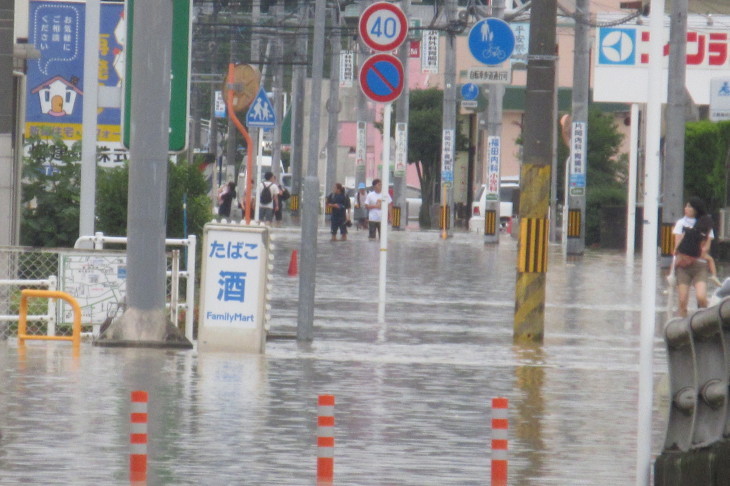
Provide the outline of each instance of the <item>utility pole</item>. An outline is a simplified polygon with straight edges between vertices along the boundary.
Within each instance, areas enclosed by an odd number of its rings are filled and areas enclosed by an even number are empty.
[[[283,115],[283,80],[284,76],[283,57],[284,48],[283,45],[284,40],[280,37],[274,41],[274,70],[273,79],[274,109],[277,122],[273,130],[272,137],[272,163],[273,171],[279,182],[283,183],[280,176],[281,156],[281,146]],[[282,4],[282,0],[276,0],[274,16],[276,26],[281,18]]]
[[[307,175],[304,181],[304,192],[305,196],[302,216],[301,245],[301,270],[299,284],[299,289],[297,341],[311,341],[313,337],[313,328],[316,272],[318,210],[319,206],[319,180],[317,175],[318,167],[319,137],[321,102],[321,90],[324,59],[324,39],[326,0],[316,0],[313,45],[311,96],[311,106],[309,122],[309,134]]]
[[[585,249],[586,182],[588,150],[588,113],[590,62],[589,17],[590,0],[577,0],[574,21],[575,43],[574,51],[572,105],[571,137],[568,192],[566,196],[568,211],[568,221],[565,250],[568,255],[582,255]]]
[[[14,23],[14,0],[0,0],[0,245],[19,244],[14,239],[15,231],[13,223],[16,219],[14,215],[16,208],[13,195],[15,190],[13,182],[16,178],[14,171],[13,149],[14,111],[13,81]],[[22,151],[22,146],[14,149]]]
[[[674,223],[683,216],[684,196],[684,165],[686,106],[687,102],[686,83],[686,48],[688,0],[672,0],[671,9],[666,118],[666,134],[662,177],[663,197],[660,238],[661,262],[662,267],[669,267],[674,251],[674,244],[672,232]]]
[[[553,111],[555,83],[555,66],[557,58],[555,53],[557,0],[543,0],[532,5],[530,20],[530,35],[527,72],[526,105],[531,108],[525,112],[524,133],[524,156],[520,176],[519,241],[513,338],[515,342],[542,342],[544,333],[544,317],[548,235],[548,213],[553,137]]]
[[[394,203],[393,210],[398,212],[400,221],[397,221],[397,228],[404,229],[407,225],[408,212],[407,209],[407,183],[406,176],[408,160],[408,132],[409,110],[409,57],[410,43],[408,39],[401,45],[398,51],[398,57],[404,68],[403,89],[402,93],[396,103],[396,161],[394,173]],[[403,158],[405,165],[401,170],[398,165],[398,141],[402,142]],[[401,8],[407,19],[409,18],[410,4],[410,0],[402,0]],[[394,228],[396,228],[395,221],[394,219]]]
[[[441,201],[440,220],[441,238],[445,239],[451,236],[452,220],[451,216],[454,205],[454,164],[456,132],[456,37],[452,24],[456,17],[456,0],[446,0],[446,22],[447,28],[445,57],[443,110],[442,146],[441,163]]]
[[[305,83],[307,70],[306,64],[300,63],[293,66],[292,83],[292,124],[291,143],[292,143],[290,172],[292,173],[292,184],[290,208],[293,216],[298,216],[302,187],[304,112]],[[298,5],[300,20],[300,35],[295,38],[295,58],[301,61],[307,59],[308,32],[305,23],[308,16],[308,1],[300,0]]]
[[[498,162],[498,172],[501,182],[501,159],[502,109],[505,88],[503,84],[489,84],[487,115],[487,123],[488,147],[494,146],[499,149]],[[499,184],[497,189],[498,199],[495,201],[487,201],[485,208],[485,221],[484,242],[498,244],[500,236],[500,219],[502,215],[499,213],[501,195],[499,195]],[[504,17],[505,4],[504,0],[494,0],[492,7],[492,16],[501,19]],[[489,232],[486,215],[490,210],[495,212],[495,226],[494,231]],[[485,182],[489,181],[485,176]]]
[[[367,137],[368,125],[371,120],[367,99],[359,85],[359,77],[356,75],[358,85],[357,94],[357,102],[356,115],[357,119],[356,130],[356,144],[355,173],[356,187],[361,183],[366,183],[367,145]],[[362,66],[369,54],[367,47],[358,35],[357,48],[357,67]],[[362,0],[360,3],[361,8],[360,17],[368,6],[373,2],[370,0]]]
[[[325,183],[324,187],[326,195],[335,182],[338,182],[337,175],[337,141],[339,121],[338,117],[341,107],[339,96],[340,59],[341,49],[340,21],[341,19],[338,6],[334,5],[331,9],[332,33],[330,38],[331,50],[331,58],[329,86],[329,98],[327,103],[328,119],[327,155]]]

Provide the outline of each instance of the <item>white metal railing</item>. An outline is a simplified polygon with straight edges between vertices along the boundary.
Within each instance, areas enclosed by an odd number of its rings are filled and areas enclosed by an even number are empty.
[[[180,309],[186,310],[185,319],[185,337],[193,343],[193,332],[195,289],[195,259],[197,239],[196,235],[190,235],[185,239],[175,239],[169,238],[165,239],[166,246],[178,246],[187,248],[186,270],[179,270],[179,257],[177,264],[175,255],[173,255],[173,266],[172,271],[166,271],[166,275],[171,277],[171,303],[165,306],[170,309],[170,317],[173,323],[177,326],[177,317]],[[77,240],[73,248],[82,248],[84,242],[92,242],[94,250],[100,250],[104,248],[104,244],[127,244],[127,237],[121,237],[105,236],[102,232],[98,232],[93,236],[81,236]],[[179,302],[176,294],[180,278],[186,278],[185,295],[185,302]]]
[[[52,291],[57,290],[57,276],[50,276],[46,279],[0,279],[0,286],[44,287]],[[47,314],[33,315],[27,315],[26,319],[30,321],[37,321],[47,323],[47,336],[55,336],[56,332],[56,299],[48,299],[47,304]],[[19,315],[0,315],[0,322],[15,322],[19,321]]]

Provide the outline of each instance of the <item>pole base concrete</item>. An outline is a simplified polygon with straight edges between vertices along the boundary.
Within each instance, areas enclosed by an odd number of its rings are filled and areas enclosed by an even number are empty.
[[[109,326],[102,329],[99,337],[93,341],[94,346],[109,347],[135,347],[192,349],[193,345],[167,318],[164,310],[144,310],[132,308],[127,308],[121,317],[112,320]]]

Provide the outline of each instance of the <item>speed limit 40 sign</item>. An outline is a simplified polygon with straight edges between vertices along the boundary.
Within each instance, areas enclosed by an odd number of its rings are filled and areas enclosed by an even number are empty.
[[[393,4],[385,2],[377,2],[367,7],[361,16],[359,22],[359,29],[360,37],[367,46],[376,51],[383,52],[393,51],[401,45],[407,36],[408,27],[408,23],[404,13],[399,7]]]

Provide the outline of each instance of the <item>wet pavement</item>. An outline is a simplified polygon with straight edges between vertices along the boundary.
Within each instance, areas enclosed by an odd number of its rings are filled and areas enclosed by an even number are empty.
[[[581,258],[564,259],[558,246],[550,247],[545,318],[545,343],[541,346],[516,346],[512,344],[516,242],[505,235],[498,246],[485,246],[480,235],[460,232],[444,242],[436,232],[389,232],[387,322],[377,323],[379,243],[367,241],[366,232],[352,232],[348,242],[330,242],[326,231],[319,231],[314,341],[306,345],[287,338],[269,341],[264,356],[139,349],[96,348],[84,342],[79,359],[73,359],[69,344],[29,342],[24,358],[13,341],[0,342],[0,484],[128,485],[129,392],[138,388],[149,391],[149,485],[307,485],[315,483],[317,394],[335,394],[335,485],[488,485],[490,476],[491,398],[509,397],[509,485],[619,485],[634,484],[638,388],[641,259],[628,264],[623,252],[590,250]],[[281,337],[296,334],[298,278],[286,275],[291,251],[299,248],[300,230],[276,229],[271,332]],[[653,453],[660,453],[667,412],[665,355],[660,331],[655,332]],[[666,301],[664,277],[658,276],[658,328],[664,322]]]

